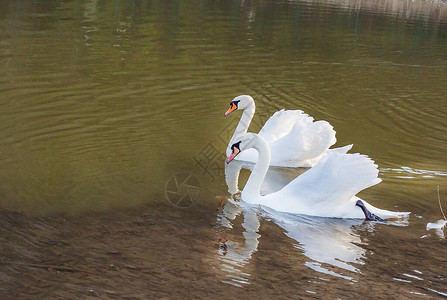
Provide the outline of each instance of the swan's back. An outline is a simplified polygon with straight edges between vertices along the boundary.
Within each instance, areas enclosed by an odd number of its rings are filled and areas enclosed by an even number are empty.
[[[280,211],[327,217],[346,217],[344,214],[354,211],[356,215],[361,213],[360,209],[355,209],[355,203],[354,198],[356,194],[365,189],[381,182],[378,176],[378,168],[372,159],[364,155],[358,154],[345,154],[334,151],[329,153],[318,164],[291,182],[272,197],[267,196],[264,204]]]

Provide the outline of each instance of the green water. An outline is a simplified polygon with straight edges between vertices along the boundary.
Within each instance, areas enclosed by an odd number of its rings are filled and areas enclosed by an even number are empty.
[[[447,165],[445,157],[447,146],[447,6],[445,2],[401,1],[203,1],[93,1],[0,1],[0,209],[7,211],[18,211],[31,218],[45,218],[45,224],[62,215],[77,219],[94,212],[100,215],[123,212],[127,209],[162,206],[164,213],[180,213],[187,220],[197,214],[208,214],[218,228],[222,226],[216,213],[216,196],[227,194],[223,171],[223,153],[240,115],[223,116],[231,99],[240,94],[253,95],[257,105],[255,121],[249,131],[257,131],[270,115],[281,108],[302,110],[317,119],[329,121],[337,132],[337,146],[354,144],[353,151],[369,155],[379,166],[382,183],[361,193],[361,197],[382,208],[412,212],[408,227],[374,226],[387,255],[392,256],[395,240],[405,240],[400,249],[402,254],[428,244],[432,250],[418,256],[428,264],[418,269],[420,289],[413,290],[433,297],[445,292],[445,259],[438,257],[445,249],[445,241],[433,232],[425,231],[425,224],[441,218],[436,191],[439,184],[441,200],[447,199]],[[179,212],[166,201],[165,190],[170,179],[177,173],[192,173],[199,183],[201,192],[192,212]],[[275,242],[260,242],[248,256],[233,259],[242,271],[253,275],[238,287],[227,285],[231,289],[263,292],[264,284],[256,280],[256,267],[249,267],[251,259],[258,254],[260,271],[265,265],[262,248],[275,249]],[[269,224],[261,236],[273,236],[287,245],[287,260],[312,258],[296,236],[294,243],[284,239],[286,230]],[[367,265],[377,244],[365,241],[365,233],[356,231],[358,255]],[[411,271],[397,269],[389,279],[393,293],[411,297],[418,294],[405,294],[410,284],[394,279]],[[358,265],[346,275],[359,281],[380,280]],[[330,283],[334,276],[325,274],[330,278],[326,292],[339,290],[345,280],[366,296],[362,285],[347,279]],[[305,278],[320,278],[322,272],[304,266]],[[384,269],[393,269],[390,261],[378,261]],[[214,251],[210,254],[225,260],[225,254]],[[289,299],[293,289],[280,296]],[[203,230],[209,227],[209,222],[203,222]],[[275,287],[282,289],[282,280]]]

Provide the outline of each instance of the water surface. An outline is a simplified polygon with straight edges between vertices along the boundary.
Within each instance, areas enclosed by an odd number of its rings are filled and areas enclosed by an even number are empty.
[[[347,298],[362,296],[425,298],[447,296],[446,243],[442,231],[426,231],[425,225],[441,218],[436,190],[439,184],[441,200],[447,208],[446,118],[447,72],[447,3],[440,1],[244,1],[4,1],[0,2],[0,164],[1,251],[0,290],[5,298],[168,297],[172,296],[230,298],[242,295],[284,298],[328,296]],[[378,164],[383,182],[359,194],[362,198],[381,208],[413,212],[407,223],[372,224],[349,220],[336,220],[285,215],[245,207],[243,203],[227,199],[223,159],[226,145],[238,120],[238,113],[223,117],[230,100],[241,93],[254,96],[258,109],[250,131],[257,131],[273,112],[279,109],[301,109],[318,120],[328,120],[337,132],[337,146],[354,144],[353,151],[369,155]],[[171,179],[191,175],[197,188],[192,206],[177,197],[176,206],[167,201],[165,190],[173,188]],[[299,175],[303,170],[271,170],[276,181],[271,191]],[[242,170],[240,186],[244,183],[250,171]]]

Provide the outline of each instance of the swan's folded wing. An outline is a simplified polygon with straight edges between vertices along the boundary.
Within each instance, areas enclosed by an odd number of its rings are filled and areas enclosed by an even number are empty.
[[[272,159],[272,163],[278,165],[293,165],[309,167],[316,163],[310,163],[311,160],[317,161],[336,141],[335,137],[336,133],[331,125],[325,121],[309,122],[301,120],[295,121],[295,123],[291,131],[281,138],[271,143]]]
[[[301,121],[303,123],[312,123],[314,119],[300,110],[286,110],[282,109],[282,110],[276,112],[269,118],[260,131],[259,134],[261,136],[269,143],[279,139],[289,133],[292,129],[294,125],[297,121]]]
[[[378,170],[377,166],[372,159],[364,155],[357,154],[341,154],[334,152],[329,154],[316,165],[290,183],[279,192],[286,199],[291,199],[287,205],[299,205],[299,209],[302,213],[314,215],[326,215],[332,210],[343,207],[348,204],[352,205],[352,198],[361,191],[382,181],[378,177]],[[309,212],[303,211],[303,207]]]

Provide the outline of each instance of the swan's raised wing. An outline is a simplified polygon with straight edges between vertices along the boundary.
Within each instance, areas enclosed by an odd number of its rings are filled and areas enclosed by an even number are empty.
[[[288,136],[293,131],[295,135],[301,133],[293,129],[296,127],[301,128],[305,128],[313,124],[313,118],[306,114],[300,110],[285,110],[283,109],[276,112],[269,118],[258,134],[263,137],[270,146],[275,142]],[[294,160],[296,156],[295,149],[291,149],[287,153],[287,155],[293,154],[290,158],[284,155],[283,149],[278,149],[282,152],[276,152],[272,151],[272,158],[271,165],[284,166],[308,166],[306,165],[297,165]],[[253,149],[246,149],[235,159],[243,161],[256,162],[258,157],[257,151]],[[287,144],[287,140],[283,140],[283,143]],[[227,156],[229,155],[229,151],[227,148]],[[296,143],[295,139],[292,143]],[[305,142],[300,144],[306,144]]]
[[[276,112],[269,118],[260,131],[259,135],[263,137],[269,144],[276,140],[277,140],[288,134],[292,129],[296,122],[307,123],[312,123],[314,119],[300,110],[286,110],[282,109],[282,110]]]
[[[342,154],[335,152],[329,152],[318,164],[291,182],[281,190],[270,197],[266,196],[267,205],[279,211],[285,211],[316,216],[343,217],[358,217],[356,216],[347,216],[355,205],[354,196],[361,191],[382,181],[378,177],[378,169],[373,160],[366,156],[358,154]],[[361,216],[361,209],[353,210]]]
[[[272,164],[277,165],[292,165],[309,167],[315,164],[321,157],[336,141],[334,128],[329,123],[325,121],[309,122],[301,120],[295,121],[295,123],[290,132],[286,135],[270,144],[272,154]]]

